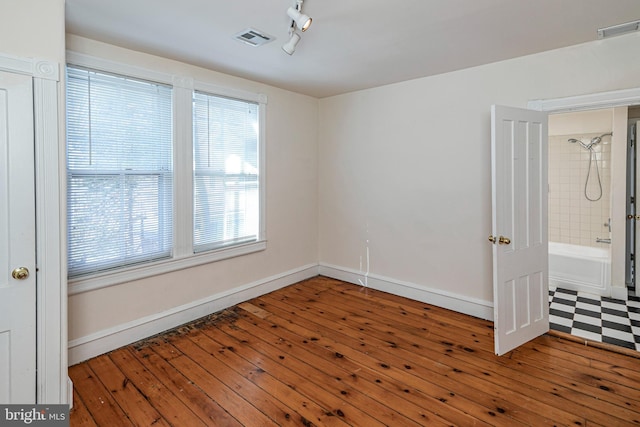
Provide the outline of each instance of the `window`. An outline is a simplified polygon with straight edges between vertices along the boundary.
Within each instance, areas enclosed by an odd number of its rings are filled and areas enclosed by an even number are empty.
[[[265,96],[213,86],[205,82],[194,83],[190,77],[168,75],[87,57],[69,52],[68,56],[74,65],[67,66],[67,204],[69,293],[81,292],[266,249],[264,237],[263,128]]]
[[[147,261],[170,257],[172,253],[172,196],[173,192],[172,155],[172,88],[163,85],[69,66],[67,73],[67,152],[68,264],[70,277]]]
[[[194,166],[194,249],[197,252],[229,245],[257,240],[259,228],[258,133],[258,105],[255,103],[220,97],[195,91],[193,100]]]

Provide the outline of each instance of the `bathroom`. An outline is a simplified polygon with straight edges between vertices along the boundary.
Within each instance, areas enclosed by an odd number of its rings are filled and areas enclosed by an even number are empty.
[[[640,116],[640,108],[615,107],[604,109],[555,114],[549,115],[549,160],[548,167],[549,189],[548,199],[549,259],[549,284],[551,288],[558,287],[608,297],[626,299],[626,286],[633,286],[632,268],[627,261],[633,249],[628,243],[628,226],[635,226],[635,221],[627,219],[629,208],[627,201],[630,195],[626,195],[627,181],[627,126]]]

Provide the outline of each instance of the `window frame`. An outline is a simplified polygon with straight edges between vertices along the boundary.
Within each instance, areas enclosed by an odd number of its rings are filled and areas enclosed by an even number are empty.
[[[66,65],[76,66],[164,84],[172,86],[173,127],[173,249],[171,258],[118,268],[113,270],[89,274],[68,280],[68,290],[71,295],[115,285],[240,256],[265,250],[267,246],[266,231],[266,209],[265,148],[267,95],[221,86],[209,82],[199,81],[188,75],[176,75],[154,71],[131,65],[68,51]],[[221,248],[195,253],[193,249],[193,175],[193,91],[204,92],[211,95],[237,99],[256,103],[258,107],[259,133],[258,137],[259,233],[255,241],[227,246]],[[63,225],[66,230],[67,224],[66,220]],[[66,191],[61,194],[66,197]]]
[[[259,102],[242,99],[236,97],[222,96],[218,93],[213,93],[199,89],[195,89],[192,93],[192,105],[196,104],[196,99],[197,95],[209,98],[214,98],[254,105],[257,109],[256,114],[258,118],[258,129],[260,129],[261,122],[260,119],[260,112],[261,108]],[[211,242],[207,243],[193,244],[194,253],[199,253],[240,245],[244,243],[253,242],[254,238],[240,237],[233,243],[221,241]],[[194,160],[193,182],[195,183],[197,177],[205,177],[203,176],[217,177],[223,180],[227,180],[230,176],[226,171],[222,173],[210,170],[198,169],[194,168],[196,163]],[[262,167],[259,163],[262,155],[259,148],[257,154],[258,168],[258,172],[256,181],[258,189],[258,201],[259,207],[262,202],[259,191],[261,187],[260,179]],[[237,176],[247,177],[251,175],[241,171]],[[255,239],[259,239],[260,224],[258,224],[258,234]],[[257,137],[259,146],[260,140],[260,136],[258,133]],[[193,125],[195,128],[195,112],[194,115]],[[192,201],[196,202],[195,194]],[[194,134],[192,140],[197,139]],[[195,237],[195,225],[193,231]],[[192,153],[196,150],[192,148]]]
[[[67,221],[68,259],[67,265],[69,277],[75,278],[171,258],[173,247],[173,115],[173,88],[169,85],[69,64],[67,68],[67,95],[71,95],[80,102],[67,109],[67,154],[66,159],[67,209]],[[132,189],[141,184],[155,186],[156,196],[140,204],[128,202],[116,208],[109,217],[125,229],[135,225],[127,223],[127,209],[143,208],[150,216],[157,214],[158,226],[155,237],[159,238],[159,246],[150,251],[142,249],[142,253],[129,253],[134,247],[127,245],[122,248],[120,240],[115,246],[108,244],[103,248],[95,244],[97,237],[92,230],[105,228],[99,223],[86,223],[100,217],[99,213],[85,209],[93,202],[105,201],[103,197],[92,198],[91,194],[105,195],[102,190],[110,189],[122,203],[122,188]],[[114,120],[104,121],[113,105],[122,110],[133,107],[132,97],[140,97],[145,116],[149,117],[154,127],[144,127],[135,142],[160,148],[155,154],[158,163],[145,164],[146,153],[134,149],[126,165],[120,164],[120,160],[109,151],[103,156],[104,149],[112,144],[122,149],[121,143],[128,133],[120,133],[121,126],[113,126]],[[114,116],[127,121],[134,111],[130,109],[130,114]],[[92,112],[104,108],[104,112],[92,117]],[[136,126],[139,121],[135,120],[122,126]],[[86,256],[99,258],[86,262],[82,259]],[[123,237],[123,233],[118,233],[106,239]],[[83,143],[87,137],[92,138],[88,146]],[[78,210],[78,217],[69,214]],[[86,238],[90,244],[85,247]],[[93,186],[96,191],[88,189]]]

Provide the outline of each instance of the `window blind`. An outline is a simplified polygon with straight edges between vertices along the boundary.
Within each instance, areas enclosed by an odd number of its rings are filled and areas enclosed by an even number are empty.
[[[173,235],[172,196],[173,192],[172,153],[172,88],[160,84],[69,66],[67,70],[67,148],[68,258],[69,276],[72,277],[171,256]]]
[[[193,104],[194,168],[194,253],[245,242],[257,241],[259,233],[259,186],[258,105],[251,102],[217,96],[200,92],[194,92]]]

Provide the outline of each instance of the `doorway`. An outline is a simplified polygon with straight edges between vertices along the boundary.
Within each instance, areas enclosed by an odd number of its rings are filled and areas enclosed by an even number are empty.
[[[624,243],[612,239],[612,185],[615,178],[612,173],[612,152],[614,148],[624,150],[626,136],[613,135],[614,108],[577,112],[561,113],[549,115],[549,274],[549,286],[590,293],[601,296],[611,296],[611,246]]]
[[[628,187],[628,177],[634,169],[628,166],[627,117],[631,115],[625,106],[604,109],[553,114],[549,118],[549,247],[550,328],[593,341],[607,343],[634,350],[640,350],[636,343],[640,330],[634,326],[639,319],[634,319],[634,304],[640,304],[628,295],[622,284],[627,282],[621,272],[630,257],[628,239],[629,221],[627,217],[630,193],[622,190]]]

